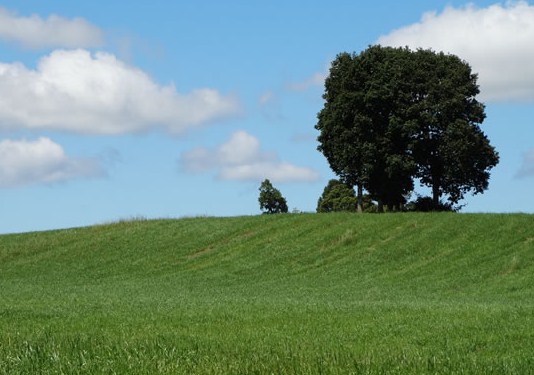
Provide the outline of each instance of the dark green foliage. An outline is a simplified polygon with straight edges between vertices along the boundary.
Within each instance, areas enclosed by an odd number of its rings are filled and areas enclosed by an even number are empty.
[[[426,212],[454,212],[458,211],[458,208],[455,208],[451,203],[447,202],[443,202],[441,201],[436,205],[432,197],[423,196],[419,196],[416,200],[408,203],[405,208],[407,211]]]
[[[413,190],[415,179],[432,188],[434,205],[439,205],[440,197],[445,196],[451,204],[456,204],[467,192],[482,193],[488,186],[489,170],[498,163],[498,155],[478,126],[485,119],[484,106],[474,98],[479,92],[475,75],[468,64],[455,56],[426,50],[412,51],[406,48],[371,46],[360,54],[340,53],[332,64],[329,75],[325,81],[324,108],[319,112],[316,127],[320,132],[318,150],[324,154],[333,170],[345,184],[358,187],[360,202],[364,188],[379,205],[379,212],[385,204],[391,211],[400,208],[406,203],[405,197]]]
[[[413,189],[412,175],[415,171],[415,166],[406,147],[409,136],[398,113],[401,106],[399,90],[395,85],[404,74],[403,70],[407,65],[403,63],[409,50],[377,47],[370,47],[359,55],[341,53],[332,64],[329,77],[325,81],[324,107],[318,115],[318,121],[316,128],[320,131],[318,148],[326,157],[333,171],[346,183],[352,186],[357,185],[359,192],[364,188],[369,192],[372,198],[389,207],[399,206],[405,202],[404,196]],[[394,66],[399,69],[389,69]]]
[[[286,213],[288,212],[288,208],[286,200],[281,194],[279,190],[273,187],[270,181],[267,179],[261,183],[259,190],[260,192],[259,199],[260,208],[264,213],[269,214]]]
[[[330,212],[338,212],[342,211],[353,212],[357,212],[357,198],[353,188],[338,180],[332,179],[328,183],[323,192],[322,196],[319,198],[317,206],[317,212],[321,213]],[[373,211],[374,205],[369,195],[364,195],[362,201],[362,207],[364,211]]]
[[[353,188],[348,186],[339,180],[332,179],[328,183],[323,192],[322,196],[319,198],[317,206],[317,212],[355,211],[357,211],[357,199]]]
[[[416,177],[420,179],[421,183],[432,188],[434,205],[438,206],[441,197],[445,195],[451,204],[456,204],[468,192],[481,193],[488,188],[489,170],[498,164],[498,154],[491,145],[479,126],[485,118],[484,105],[475,99],[479,91],[476,74],[472,73],[469,65],[456,56],[424,50],[413,53],[414,73],[411,78],[413,83],[414,99],[410,109],[410,118],[416,125],[412,135],[411,147],[417,167]]]

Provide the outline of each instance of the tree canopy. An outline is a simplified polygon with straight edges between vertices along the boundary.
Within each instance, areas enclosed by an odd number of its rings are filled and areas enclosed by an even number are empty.
[[[324,154],[333,170],[346,185],[358,187],[358,204],[361,209],[364,188],[379,205],[379,211],[385,204],[391,209],[400,208],[406,201],[406,196],[413,190],[415,179],[432,189],[433,202],[437,205],[443,195],[452,203],[457,203],[467,192],[480,193],[488,188],[489,170],[498,163],[498,155],[479,126],[485,118],[484,105],[475,99],[479,91],[476,74],[472,73],[469,65],[456,56],[425,50],[414,51],[404,48],[371,46],[359,54],[340,53],[332,63],[329,75],[325,81],[324,108],[319,112],[316,127],[320,133],[318,150]]]
[[[270,181],[266,178],[261,184],[259,190],[260,192],[258,200],[259,200],[260,208],[265,214],[288,213],[288,208],[286,200],[282,195],[278,189],[274,188]]]

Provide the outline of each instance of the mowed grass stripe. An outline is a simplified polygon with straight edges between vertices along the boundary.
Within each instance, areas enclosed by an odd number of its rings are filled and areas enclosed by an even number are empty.
[[[168,220],[141,220],[48,232],[0,236],[0,374],[109,374],[137,374],[156,373],[181,374],[274,373],[287,374],[458,373],[531,374],[534,364],[534,216],[517,214],[412,214],[360,215],[342,213]]]

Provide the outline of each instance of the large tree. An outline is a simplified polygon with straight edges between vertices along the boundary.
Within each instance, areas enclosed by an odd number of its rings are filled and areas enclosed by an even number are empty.
[[[367,180],[367,166],[365,161],[369,159],[365,154],[365,129],[370,128],[366,124],[370,123],[370,119],[364,115],[363,100],[363,94],[364,90],[358,64],[353,63],[356,56],[346,53],[342,53],[332,62],[329,76],[325,79],[324,108],[319,113],[316,128],[320,131],[318,148],[326,157],[332,170],[339,176],[342,181],[348,185],[358,187],[358,211],[362,210],[361,200],[363,193],[363,187]]]
[[[363,189],[367,190],[373,199],[379,202],[379,212],[384,204],[392,208],[404,204],[404,196],[413,189],[413,181],[411,177],[415,170],[413,159],[406,145],[409,139],[409,134],[403,126],[402,113],[404,96],[399,94],[408,66],[405,62],[409,53],[407,49],[384,48],[379,46],[373,46],[358,55],[345,53],[339,54],[332,64],[330,73],[325,82],[324,107],[319,113],[316,128],[320,131],[318,148],[326,157],[332,169],[344,183],[358,188],[358,209],[362,210]]]
[[[345,184],[358,187],[359,208],[364,188],[379,204],[379,212],[383,204],[392,209],[403,205],[406,195],[414,188],[414,178],[433,189],[433,201],[437,205],[444,194],[452,203],[456,203],[469,191],[476,193],[483,192],[488,187],[489,171],[498,161],[498,155],[478,126],[485,117],[483,105],[474,98],[479,92],[475,75],[468,64],[455,56],[426,50],[412,51],[406,48],[371,46],[360,54],[342,53],[335,59],[325,82],[324,107],[319,113],[316,128],[320,131],[318,148],[326,157],[332,169]]]
[[[416,177],[425,185],[432,189],[433,204],[437,207],[442,196],[446,196],[450,203],[455,204],[464,197],[466,192],[481,193],[488,188],[489,170],[499,162],[498,154],[479,127],[486,117],[483,104],[476,99],[479,89],[477,82],[477,75],[472,73],[470,65],[456,56],[424,50],[418,50],[412,54],[414,73],[411,77],[412,82],[413,102],[409,110],[414,125],[411,148],[417,167]]]

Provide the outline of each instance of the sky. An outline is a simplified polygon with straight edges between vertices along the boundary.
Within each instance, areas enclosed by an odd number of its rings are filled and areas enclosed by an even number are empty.
[[[317,148],[316,116],[323,106],[324,79],[328,74],[329,64],[339,52],[361,52],[370,45],[421,47],[458,55],[477,73],[487,117],[481,127],[500,156],[500,163],[491,172],[490,186],[484,194],[465,196],[463,212],[534,212],[534,62],[534,1],[461,1],[421,0],[333,1],[175,0],[95,0],[90,2],[26,0],[0,1],[0,234],[76,227],[139,218],[259,215],[258,189],[262,179],[269,178],[287,200],[290,211],[312,212],[328,180],[336,177]],[[426,189],[417,187],[416,192],[425,195]]]

